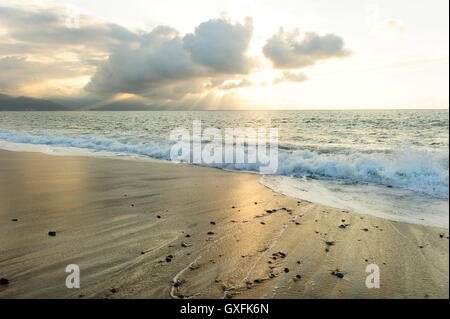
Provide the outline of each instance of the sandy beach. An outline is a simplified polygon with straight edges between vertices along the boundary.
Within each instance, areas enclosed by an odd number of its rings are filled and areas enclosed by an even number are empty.
[[[259,175],[157,161],[109,159],[88,157],[53,156],[36,153],[0,151],[0,277],[8,279],[9,283],[0,286],[0,298],[315,298],[449,298],[449,233],[446,229],[396,222],[317,205],[278,194],[258,183]],[[65,267],[70,264],[80,265],[81,289],[67,289]],[[366,266],[374,263],[380,268],[380,288],[366,288]],[[56,232],[56,236],[48,236],[50,231]]]

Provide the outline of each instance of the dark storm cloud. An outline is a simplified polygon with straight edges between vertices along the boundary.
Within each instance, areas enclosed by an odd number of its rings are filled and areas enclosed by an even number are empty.
[[[264,55],[271,60],[275,68],[282,69],[296,69],[314,65],[316,62],[332,58],[343,58],[350,55],[350,51],[344,48],[344,41],[338,36],[333,34],[319,35],[313,32],[305,32],[303,38],[299,39],[300,33],[297,28],[291,32],[286,32],[281,28],[277,33],[267,40],[263,50]]]

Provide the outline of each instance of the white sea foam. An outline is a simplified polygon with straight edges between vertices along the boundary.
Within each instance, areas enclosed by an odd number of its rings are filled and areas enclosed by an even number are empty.
[[[374,152],[360,151],[356,149],[342,153],[328,153],[305,150],[286,151],[280,150],[278,160],[278,169],[276,175],[295,176],[299,177],[303,176],[326,180],[336,180],[354,183],[372,183],[392,187],[411,190],[424,194],[440,198],[448,199],[449,191],[448,153],[444,150],[431,150],[404,148],[389,152]],[[41,145],[41,151],[45,153],[55,153],[54,148],[64,148],[65,152],[59,151],[59,155],[68,153],[83,152],[89,155],[112,154],[119,156],[149,157],[170,160],[170,149],[174,142],[166,141],[142,141],[119,138],[115,139],[89,135],[85,136],[81,135],[75,137],[56,133],[38,133],[18,131],[0,130],[0,140],[7,142],[35,145]],[[238,170],[258,172],[260,163],[222,163],[207,165],[232,170]]]
[[[353,183],[370,183],[410,190],[427,195],[445,199],[449,199],[449,163],[447,150],[435,150],[404,148],[389,152],[375,152],[371,153],[366,150],[362,151],[355,149],[351,151],[329,153],[300,149],[293,151],[286,151],[280,150],[278,160],[278,169],[276,175],[295,176],[300,177],[304,176],[322,180],[335,180]],[[40,145],[39,152],[54,154],[56,148],[59,155],[77,152],[87,155],[108,155],[136,157],[149,157],[170,160],[170,148],[174,142],[166,141],[142,141],[120,137],[116,139],[90,135],[69,136],[61,133],[52,133],[13,131],[0,129],[0,147],[5,148],[5,142],[23,144],[35,149],[36,145]],[[221,163],[206,165],[231,170],[258,172],[260,163]]]
[[[291,197],[319,204],[351,211],[358,213],[371,215],[391,220],[440,227],[449,229],[449,204],[448,200],[418,194],[410,190],[391,188],[375,184],[350,184],[337,181],[316,180],[309,178],[302,178],[283,176],[266,176],[260,177],[260,183],[275,191]]]

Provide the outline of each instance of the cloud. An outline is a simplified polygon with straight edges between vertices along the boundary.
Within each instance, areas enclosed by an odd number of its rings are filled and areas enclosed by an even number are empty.
[[[221,90],[226,90],[238,88],[242,88],[252,86],[255,84],[253,83],[247,79],[243,79],[236,82],[237,81],[231,81],[226,83],[219,86],[217,87]]]
[[[202,23],[196,28],[194,33],[188,34],[183,38],[184,48],[190,52],[193,61],[198,64],[212,68],[214,71],[222,73],[232,73],[247,74],[257,65],[256,60],[246,56],[246,55],[253,32],[253,22],[251,18],[246,18],[244,25],[239,23],[233,24],[224,18],[214,19]]]
[[[72,14],[69,9],[57,7],[14,7],[0,6],[0,27],[8,32],[0,39],[0,46],[2,54],[30,54],[47,53],[52,52],[54,55],[58,51],[69,51],[79,53],[96,51],[100,51],[106,53],[114,48],[132,45],[138,41],[139,35],[116,24],[98,21],[86,15],[79,14],[79,28],[68,27],[66,19]]]
[[[277,78],[273,81],[273,84],[278,84],[284,82],[303,82],[308,80],[309,79],[304,73],[300,72],[295,73],[295,72],[288,71],[284,71],[282,74],[282,76]]]
[[[0,59],[0,88],[6,91],[6,90],[17,89],[24,85],[37,83],[48,80],[65,78],[69,76],[74,77],[83,75],[86,71],[84,66],[63,61],[55,63],[44,63],[33,61],[28,61],[25,57],[15,56],[8,56]]]
[[[74,12],[67,8],[52,6],[0,6],[0,91],[13,95],[26,93],[35,96],[55,99],[73,107],[89,106],[103,106],[109,103],[130,103],[136,107],[171,108],[232,108],[233,103],[237,104],[236,89],[254,86],[270,85],[270,83],[255,83],[249,80],[251,73],[259,70],[262,57],[248,56],[249,46],[253,36],[253,20],[247,17],[241,22],[232,21],[225,16],[200,23],[191,33],[183,34],[169,26],[157,26],[150,31],[128,29],[120,25],[99,20],[82,13],[76,16],[76,24],[71,23]],[[299,39],[300,31],[285,32],[281,30],[269,39],[263,49],[264,55],[272,61],[275,68],[284,69],[294,69],[312,65],[321,60],[346,57],[350,52],[344,48],[342,39],[332,34],[322,36],[309,32]],[[286,72],[272,83],[301,82],[308,79],[303,73]],[[133,96],[126,100],[116,100],[122,96]]]
[[[263,52],[266,57],[271,60],[275,68],[282,69],[296,69],[314,65],[319,61],[334,58],[344,58],[350,56],[350,51],[344,48],[344,40],[338,36],[333,34],[319,35],[313,32],[306,32],[299,40],[300,32],[297,28],[290,32],[284,31],[281,27],[280,30],[270,38],[266,42],[263,48]]]
[[[401,21],[400,21],[393,19],[389,19],[385,21],[378,27],[378,30],[385,33],[389,33],[397,35],[402,35],[406,32],[406,28]]]
[[[228,89],[235,84],[229,84],[219,87],[226,81],[235,79],[241,74],[250,72],[255,65],[254,61],[245,55],[248,49],[248,45],[252,34],[252,24],[250,19],[246,19],[245,24],[233,23],[223,18],[210,20],[201,24],[196,28],[194,33],[182,37],[177,30],[166,26],[157,27],[150,32],[141,35],[140,44],[137,48],[128,47],[113,51],[107,60],[100,65],[86,87],[89,92],[104,94],[129,93],[141,95],[161,103],[173,100],[179,100],[188,95],[207,95],[214,89]],[[249,81],[245,85],[252,85]]]

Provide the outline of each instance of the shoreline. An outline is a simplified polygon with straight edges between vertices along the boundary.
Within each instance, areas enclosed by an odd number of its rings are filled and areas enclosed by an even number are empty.
[[[162,161],[125,161],[111,158],[60,156],[0,150],[0,252],[0,277],[8,278],[10,284],[0,286],[0,298],[170,298],[171,294],[178,297],[215,298],[449,298],[448,229],[396,222],[297,200],[272,191],[258,182],[259,175],[191,165],[176,165]],[[81,289],[65,288],[65,266],[72,263],[80,265]],[[371,263],[380,267],[380,289],[369,289],[365,286],[366,268]],[[343,279],[331,274],[338,269]],[[48,231],[57,231],[54,238],[48,236]]]

